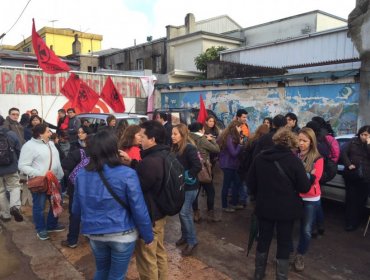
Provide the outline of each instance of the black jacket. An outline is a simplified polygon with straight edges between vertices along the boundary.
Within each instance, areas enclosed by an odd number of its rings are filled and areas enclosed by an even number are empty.
[[[358,137],[354,137],[346,146],[341,154],[341,156],[345,168],[344,176],[346,173],[346,171],[351,164],[355,165],[357,169],[361,165],[363,170],[364,176],[364,181],[370,182],[370,144],[362,143]]]
[[[171,139],[172,133],[172,129],[173,127],[171,123],[170,122],[166,122],[164,125],[164,126],[166,133],[166,137],[165,144],[169,146],[173,145],[172,144],[172,137]]]
[[[153,223],[157,220],[161,219],[165,216],[159,209],[155,201],[155,197],[157,193],[161,190],[163,182],[164,172],[164,159],[160,152],[165,151],[169,151],[169,147],[164,145],[157,145],[147,149],[141,151],[141,156],[142,160],[137,163],[136,169],[140,182],[145,201],[151,218]]]
[[[199,156],[198,155],[198,151],[196,147],[195,146],[191,144],[187,144],[187,145],[182,154],[183,155],[176,155],[178,161],[182,164],[184,168],[192,178],[197,178],[198,173],[201,171],[202,167]],[[196,184],[190,185],[186,184],[185,187],[185,191],[195,190],[199,188],[199,183],[197,179],[195,183]]]
[[[276,145],[271,148],[262,152],[256,157],[249,170],[247,178],[247,185],[252,194],[256,195],[256,217],[274,220],[293,220],[302,216],[303,212],[302,201],[298,194],[308,192],[311,186],[311,183],[307,176],[301,160],[288,148]],[[279,172],[274,161],[278,162],[289,179],[283,177]]]
[[[18,170],[18,161],[20,153],[21,147],[20,142],[15,132],[12,131],[4,127],[0,127],[1,132],[3,133],[7,136],[10,146],[13,150],[13,160],[11,164],[7,166],[0,166],[0,177],[6,175],[12,174],[17,172]]]

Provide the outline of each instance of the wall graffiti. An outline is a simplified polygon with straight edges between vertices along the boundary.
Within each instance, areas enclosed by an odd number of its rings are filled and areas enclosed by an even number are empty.
[[[162,108],[193,107],[199,108],[199,96],[201,93],[207,108],[213,110],[220,119],[227,125],[232,119],[238,109],[243,108],[248,111],[248,122],[253,132],[261,123],[264,117],[272,117],[278,114],[284,114],[288,112],[294,112],[298,117],[300,126],[304,126],[314,116],[318,115],[330,121],[335,131],[339,135],[356,132],[357,126],[358,111],[359,87],[359,83],[350,83],[348,84],[331,84],[315,85],[293,86],[269,88],[247,89],[209,90],[205,90],[186,92],[162,92],[161,97],[161,104]]]

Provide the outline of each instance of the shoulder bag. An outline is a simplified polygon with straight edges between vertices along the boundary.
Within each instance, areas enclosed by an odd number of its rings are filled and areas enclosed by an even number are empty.
[[[42,193],[47,191],[48,190],[48,186],[46,176],[36,176],[28,179],[26,184],[27,184],[29,190],[34,193]],[[47,144],[50,152],[50,160],[48,170],[51,170],[52,162],[52,152],[49,144]]]

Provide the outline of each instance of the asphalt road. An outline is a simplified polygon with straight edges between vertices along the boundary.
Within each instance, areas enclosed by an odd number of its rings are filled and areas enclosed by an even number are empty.
[[[254,206],[250,203],[246,209],[231,213],[220,213],[220,194],[222,174],[217,172],[216,181],[216,209],[222,218],[222,222],[212,223],[204,221],[196,225],[199,244],[193,257],[183,258],[180,253],[180,249],[174,246],[175,241],[179,238],[180,230],[180,224],[177,216],[168,218],[165,238],[169,256],[170,280],[190,279],[252,279],[254,268],[255,244],[248,258],[246,254],[250,217]],[[313,239],[308,253],[305,258],[305,269],[303,273],[290,272],[289,279],[329,279],[342,280],[346,279],[361,280],[370,279],[370,232],[363,238],[365,223],[355,232],[345,232],[343,228],[344,208],[342,204],[324,200],[323,205],[325,216],[326,230],[324,236],[319,239]],[[18,229],[21,223],[9,222],[0,235],[0,279],[29,279],[57,279],[46,277],[47,273],[41,274],[37,272],[38,267],[34,265],[34,258],[29,256],[29,252],[25,252],[22,237],[22,230],[41,248],[50,245],[70,264],[86,279],[92,279],[94,271],[94,260],[87,242],[81,235],[79,247],[75,249],[61,248],[60,241],[64,239],[67,232],[52,234],[51,241],[40,241],[36,239],[31,222],[31,212],[29,207],[25,207],[24,210],[29,222]],[[274,258],[276,251],[276,240],[273,241],[270,251],[267,275],[266,279],[274,279]],[[133,260],[127,279],[133,280],[138,278]],[[205,214],[205,197],[200,196],[200,207],[203,214]],[[294,233],[295,244],[297,244],[299,223],[297,221]],[[61,217],[62,223],[67,223],[67,210]],[[56,267],[50,266],[50,271]]]

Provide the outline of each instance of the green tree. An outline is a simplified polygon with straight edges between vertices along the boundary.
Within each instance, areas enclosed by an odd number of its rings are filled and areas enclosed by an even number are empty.
[[[203,53],[197,56],[194,60],[196,68],[203,73],[206,78],[207,66],[207,62],[213,61],[215,60],[219,60],[220,56],[219,57],[219,52],[227,49],[228,48],[221,46],[217,46],[219,47],[211,46],[213,47],[209,48]]]

